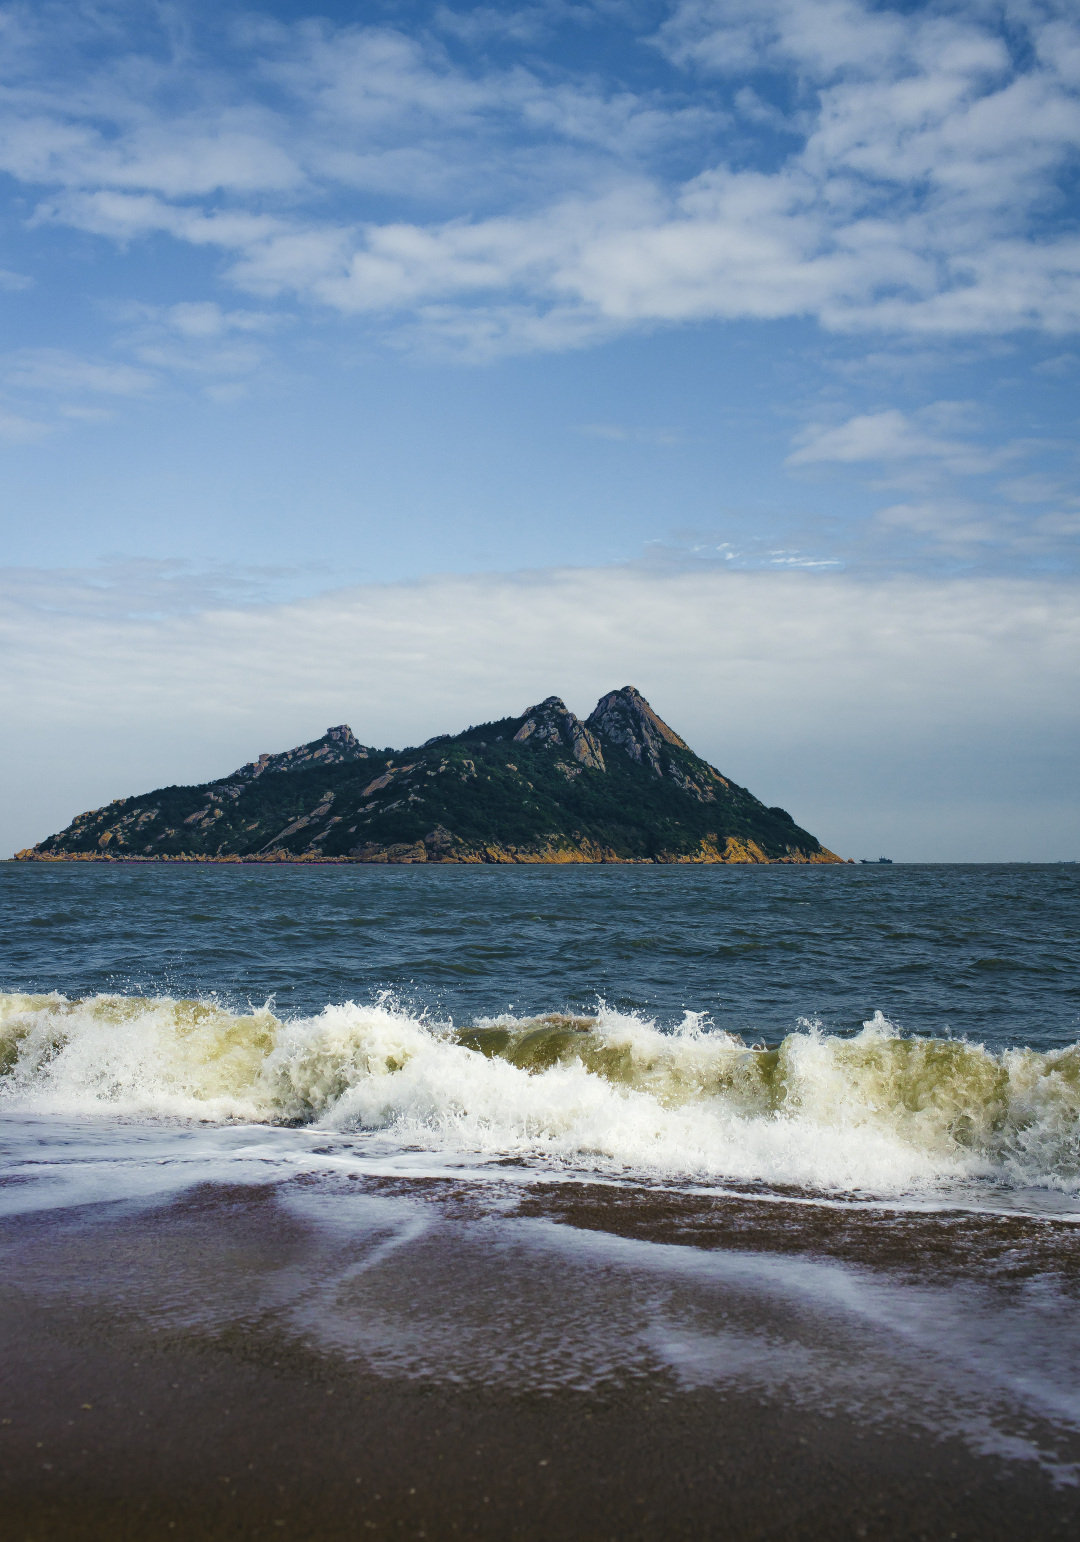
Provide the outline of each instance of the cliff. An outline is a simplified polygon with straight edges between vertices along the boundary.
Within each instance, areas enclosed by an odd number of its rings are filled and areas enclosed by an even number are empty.
[[[584,722],[553,696],[523,713],[399,752],[363,746],[345,724],[331,729],[320,739],[281,754],[264,755],[220,780],[197,786],[169,786],[78,815],[66,829],[15,855],[18,860],[233,861],[514,863],[518,862],[829,863],[842,861],[780,808],[766,806],[695,754],[632,686],[605,695]]]

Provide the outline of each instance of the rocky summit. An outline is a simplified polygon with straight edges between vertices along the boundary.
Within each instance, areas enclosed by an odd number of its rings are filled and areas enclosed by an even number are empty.
[[[281,753],[261,755],[228,776],[199,786],[169,786],[79,815],[65,830],[16,855],[18,860],[417,863],[833,863],[842,861],[778,807],[768,807],[695,754],[632,686],[606,694],[583,722],[554,695],[516,716],[436,738],[401,752],[363,746],[345,724],[330,729],[318,740]]]

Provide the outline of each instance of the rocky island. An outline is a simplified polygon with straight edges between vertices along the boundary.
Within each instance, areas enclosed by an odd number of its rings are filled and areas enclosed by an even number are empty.
[[[768,807],[699,757],[630,686],[606,694],[584,722],[553,696],[522,714],[433,739],[401,752],[362,745],[346,725],[328,729],[322,738],[283,753],[265,754],[222,779],[197,786],[169,786],[81,814],[64,830],[15,855],[17,860],[363,863],[836,863],[841,861],[780,807]]]

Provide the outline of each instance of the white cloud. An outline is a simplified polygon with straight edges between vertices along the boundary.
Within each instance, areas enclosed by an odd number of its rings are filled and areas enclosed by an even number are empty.
[[[879,71],[887,66],[903,48],[907,34],[901,17],[888,11],[873,13],[855,0],[681,0],[659,31],[656,44],[673,59],[711,71],[736,74],[760,67],[795,64],[825,79],[851,68]]]
[[[13,387],[34,392],[60,395],[89,393],[122,396],[140,395],[150,389],[154,383],[153,375],[126,363],[85,358],[60,349],[42,348],[21,350],[7,357],[0,366],[4,379]]]
[[[128,123],[122,138],[108,137],[87,124],[65,123],[52,116],[12,114],[5,121],[0,167],[21,181],[63,187],[99,186],[118,189],[152,190],[166,197],[181,198],[212,194],[224,189],[240,193],[281,192],[301,184],[304,173],[270,137],[278,128],[272,121],[241,129],[232,126],[229,114],[223,114],[208,132],[203,118],[191,123],[172,116],[165,122]]]
[[[37,442],[48,436],[51,431],[50,425],[0,408],[0,441],[12,444],[24,444]]]
[[[1041,473],[1034,473],[1029,475],[1013,478],[998,485],[999,492],[1011,502],[1019,504],[1037,504],[1060,500],[1080,502],[1080,495],[1069,491],[1061,479]]]
[[[501,8],[481,5],[458,10],[446,5],[436,6],[433,23],[442,31],[472,45],[483,44],[491,41],[532,43],[545,36],[556,23],[569,19],[587,23],[596,16],[588,5],[564,3],[559,0],[544,0],[544,3]]]
[[[686,443],[687,437],[684,431],[673,427],[644,427],[601,422],[581,425],[578,431],[587,437],[618,443],[633,443],[664,447],[675,447]]]
[[[825,571],[842,566],[839,559],[827,559],[811,557],[801,552],[776,549],[768,553],[763,565],[779,569],[807,571]]]
[[[927,426],[950,415],[942,410],[954,404],[936,403],[911,416],[895,408],[857,415],[835,426],[811,425],[799,435],[799,447],[788,456],[787,465],[796,467],[824,463],[904,462],[929,461],[959,475],[988,473],[1021,452],[1022,446],[1003,444],[991,450],[965,440],[946,437]]]
[[[241,310],[226,311],[214,302],[201,301],[177,303],[154,313],[147,308],[144,313],[157,316],[167,326],[182,336],[195,339],[217,338],[230,332],[260,333],[273,329],[277,324],[277,318],[264,312]]]
[[[20,609],[24,615],[47,613],[65,618],[99,622],[192,615],[267,604],[284,592],[294,594],[300,581],[320,589],[325,586],[331,564],[247,565],[202,562],[176,557],[166,559],[117,555],[88,568],[0,568],[0,601]]]
[[[1032,534],[1036,542],[1045,540],[1047,544],[1055,543],[1060,539],[1070,539],[1080,536],[1080,512],[1076,507],[1079,500],[1073,498],[1072,508],[1039,515],[1032,523]]]
[[[212,382],[203,386],[203,393],[210,400],[223,405],[230,404],[245,399],[250,393],[250,387],[247,382],[238,380],[230,380],[219,382]]]
[[[1057,376],[1064,376],[1070,374],[1080,362],[1080,357],[1073,353],[1066,352],[1044,360],[1033,366],[1033,372],[1040,375]]]
[[[197,246],[216,246],[229,250],[243,250],[291,233],[288,222],[277,217],[237,210],[202,210],[186,205],[171,204],[156,195],[98,190],[67,194],[42,202],[35,216],[37,222],[67,224],[122,244],[160,232]]]
[[[991,9],[936,4],[892,10],[863,0],[683,0],[654,39],[674,65],[719,81],[689,106],[681,93],[605,88],[562,69],[493,65],[480,51],[457,63],[432,34],[306,21],[290,26],[251,16],[241,29],[246,55],[241,71],[176,69],[133,52],[59,82],[27,76],[33,38],[22,48],[21,75],[5,97],[10,118],[1,165],[42,194],[39,215],[126,244],[154,233],[223,251],[233,284],[268,298],[287,294],[349,314],[373,315],[481,356],[514,348],[574,346],[628,327],[701,318],[812,316],[836,331],[885,330],[922,335],[992,335],[1028,327],[1059,335],[1080,326],[1080,244],[1063,212],[1080,141],[1080,24],[1068,6],[1011,6],[1006,28]],[[446,30],[501,31],[504,45],[580,7],[508,11],[500,28],[482,8],[437,18]],[[767,137],[748,160],[747,127],[756,121]],[[797,107],[779,118],[771,97],[792,96]],[[726,92],[742,118],[729,140]],[[797,134],[778,160],[775,128]],[[376,216],[366,193],[395,203]],[[675,176],[666,158],[674,149],[684,169]]]
[[[109,421],[114,413],[101,404],[101,397],[114,400],[143,396],[154,388],[157,378],[149,370],[124,361],[85,357],[60,348],[26,348],[0,357],[0,382],[15,405],[14,409],[0,408],[0,439],[13,443],[34,443],[44,440],[58,428],[76,421],[87,424]]]
[[[234,401],[248,392],[247,378],[271,366],[265,337],[279,327],[283,318],[263,311],[227,310],[214,302],[181,302],[168,306],[137,305],[116,307],[117,318],[130,324],[120,343],[138,362],[174,379],[210,377],[210,383],[203,386],[204,394],[220,402]]]
[[[13,397],[36,404],[33,410],[56,413],[52,424],[8,412],[0,429],[0,438],[30,443],[51,433],[61,420],[90,424],[110,421],[115,414],[95,400],[101,397],[126,398],[145,396],[166,378],[203,380],[202,392],[212,400],[228,403],[247,393],[246,379],[269,367],[264,335],[278,327],[282,318],[256,310],[226,310],[212,302],[185,302],[163,307],[140,304],[112,307],[113,313],[126,326],[115,347],[129,355],[127,359],[89,358],[59,349],[23,349],[0,359],[0,379]]]
[[[265,357],[264,349],[250,343],[234,342],[223,346],[209,347],[176,346],[150,341],[144,341],[135,345],[134,352],[137,358],[148,366],[175,374],[246,376],[257,370]]]
[[[770,803],[782,802],[830,845],[855,852],[886,828],[891,855],[929,858],[1034,857],[1078,854],[1080,822],[1062,812],[1072,795],[1080,726],[1074,682],[1080,657],[1080,607],[1075,585],[1001,580],[939,582],[713,568],[701,571],[592,570],[458,577],[339,591],[284,605],[239,605],[208,599],[190,613],[126,617],[122,609],[140,583],[138,573],[104,586],[100,576],[8,573],[2,583],[0,692],[5,721],[22,752],[6,761],[1,840],[11,847],[40,837],[84,807],[168,781],[209,779],[263,751],[302,741],[345,719],[367,742],[404,744],[515,710],[555,690],[581,711],[614,685],[635,682],[697,749]],[[79,757],[57,756],[56,744],[79,743]]]
[[[930,538],[939,548],[949,552],[966,554],[974,547],[1011,540],[1013,544],[1022,532],[1015,519],[991,507],[960,498],[940,498],[892,505],[879,511],[876,517],[877,524],[888,529],[899,530]]]
[[[895,408],[854,415],[838,423],[811,423],[796,436],[796,446],[784,464],[795,470],[848,468],[874,488],[904,488],[909,497],[877,511],[869,528],[891,548],[896,535],[914,539],[913,549],[925,556],[959,557],[964,561],[1048,559],[1070,567],[1076,562],[1070,511],[1080,505],[1080,496],[1066,474],[1051,475],[1045,471],[1020,474],[987,487],[986,477],[1025,458],[1069,448],[1049,440],[1001,440],[988,434],[972,402],[938,401],[909,414]],[[870,546],[864,534],[862,556],[871,560]],[[982,429],[982,442],[971,435]]]
[[[75,403],[65,402],[59,406],[59,415],[63,418],[76,422],[87,423],[102,423],[112,421],[116,415],[112,409]]]
[[[989,547],[1005,553],[1010,559],[1033,558],[1073,567],[1075,563],[1075,542],[1080,533],[1080,498],[1063,499],[1058,507],[1021,516],[1015,508],[958,497],[935,497],[895,504],[877,511],[874,521],[879,533],[899,532],[921,538],[931,550],[969,564]]]

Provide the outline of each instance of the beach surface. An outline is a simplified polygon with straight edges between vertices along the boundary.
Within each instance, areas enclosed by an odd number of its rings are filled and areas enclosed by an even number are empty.
[[[1075,1383],[1044,1338],[1055,1313],[1075,1310],[1080,1234],[1068,1221],[949,1213],[906,1217],[788,1200],[673,1194],[623,1186],[346,1175],[341,1169],[255,1185],[199,1181],[170,1196],[25,1210],[4,1220],[0,1466],[6,1535],[21,1539],[472,1536],[498,1538],[957,1538],[1074,1537],[1080,1514],[1080,1433],[1059,1405]]]

